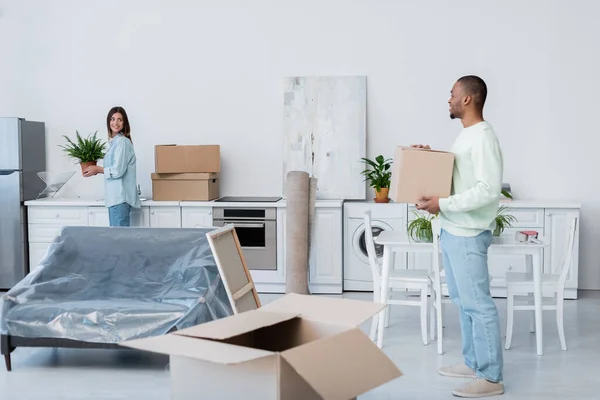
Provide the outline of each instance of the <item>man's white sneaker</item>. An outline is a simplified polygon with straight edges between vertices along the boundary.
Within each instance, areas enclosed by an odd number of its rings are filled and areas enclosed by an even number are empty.
[[[496,383],[488,381],[482,378],[477,378],[460,388],[453,391],[453,395],[458,397],[469,398],[475,398],[491,396],[496,395],[500,395],[504,393],[504,387],[503,383]]]
[[[439,374],[443,376],[453,377],[466,378],[476,378],[476,372],[464,364],[457,364],[452,366],[442,367],[438,370]]]

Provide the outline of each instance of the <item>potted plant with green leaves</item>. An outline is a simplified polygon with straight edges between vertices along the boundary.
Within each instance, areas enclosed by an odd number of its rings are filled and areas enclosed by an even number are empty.
[[[437,214],[421,213],[414,211],[415,217],[416,218],[409,222],[407,227],[407,231],[409,238],[416,242],[432,243],[433,241],[432,220],[437,218]]]
[[[78,160],[81,166],[82,172],[90,165],[96,165],[98,160],[103,159],[104,155],[104,151],[106,143],[102,143],[102,141],[96,137],[97,131],[92,135],[90,135],[86,138],[82,138],[78,131],[76,131],[76,140],[74,141],[65,135],[62,136],[67,140],[67,145],[59,145],[67,154],[70,157]]]
[[[508,199],[513,200],[513,198],[511,194],[511,193],[506,190],[502,189],[504,190],[501,190],[501,195]]]
[[[506,213],[507,207],[504,205],[498,208],[498,213],[495,219],[496,226],[493,232],[493,236],[500,236],[504,230],[513,226],[513,223],[517,221],[516,217],[510,214]]]
[[[374,188],[376,197],[375,197],[374,201],[378,203],[386,203],[390,201],[388,197],[391,178],[391,173],[390,169],[392,161],[391,159],[385,159],[383,155],[379,155],[373,160],[366,158],[360,158],[372,169],[366,169],[360,173],[365,176],[364,181],[369,181],[369,186]]]

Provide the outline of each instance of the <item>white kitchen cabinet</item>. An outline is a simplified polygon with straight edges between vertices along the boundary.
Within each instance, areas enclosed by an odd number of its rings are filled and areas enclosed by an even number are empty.
[[[62,206],[42,206],[40,207],[28,207],[28,217],[29,223],[44,224],[50,224],[64,226],[88,226],[87,206],[70,206],[66,207]]]
[[[88,226],[88,215],[86,206],[71,206],[67,207],[61,206],[44,206],[42,207],[28,207],[28,231],[29,253],[29,270],[35,269],[45,255],[50,244],[59,233],[64,226]]]
[[[108,209],[105,207],[100,206],[96,207],[89,207],[88,211],[89,217],[88,216],[89,226],[95,226],[106,227],[110,225],[109,222]]]
[[[33,243],[29,242],[29,269],[34,270],[39,264],[46,254],[51,242],[47,242]]]
[[[185,228],[194,228],[213,227],[212,207],[202,206],[181,207],[181,226]]]
[[[150,227],[173,228],[177,228],[181,227],[181,208],[178,206],[161,206],[157,207],[150,207],[149,214],[150,212]]]
[[[110,226],[108,211],[108,208],[101,206],[90,206],[88,209],[88,216],[89,226],[101,226],[106,227]],[[132,208],[130,212],[130,225],[133,227],[146,227],[150,226],[149,221],[149,207],[142,207],[138,209]]]
[[[503,213],[512,215],[517,219],[513,224],[513,228],[521,228],[518,230],[524,230],[528,228],[544,228],[544,208],[515,208],[511,207],[506,209]]]
[[[286,231],[287,227],[286,208],[281,208],[277,210],[277,254],[278,274],[276,277],[280,282],[285,282],[285,270],[287,253],[286,252]]]
[[[342,243],[343,239],[342,208],[324,208],[316,208],[309,260],[309,280],[310,292],[315,294],[320,293],[342,293],[342,284],[343,258]]]
[[[59,235],[62,227],[62,225],[56,224],[31,224],[31,222],[28,226],[28,239],[30,243],[50,243],[55,237]]]
[[[130,218],[130,222],[132,227],[150,227],[150,222],[149,207],[142,207],[138,209],[131,209]]]

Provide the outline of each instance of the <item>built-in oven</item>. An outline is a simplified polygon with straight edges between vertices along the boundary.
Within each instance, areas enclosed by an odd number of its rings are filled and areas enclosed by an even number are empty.
[[[276,208],[215,207],[213,210],[213,226],[220,227],[227,225],[233,225],[239,240],[246,263],[249,269],[258,270],[277,270],[276,217]]]

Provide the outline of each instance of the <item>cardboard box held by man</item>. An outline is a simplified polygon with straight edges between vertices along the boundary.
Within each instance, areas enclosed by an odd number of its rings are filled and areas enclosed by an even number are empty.
[[[394,202],[413,204],[418,204],[420,199],[425,196],[429,197],[433,196],[443,198],[449,197],[451,193],[454,161],[454,153],[406,146],[397,146],[395,150],[389,196]]]

